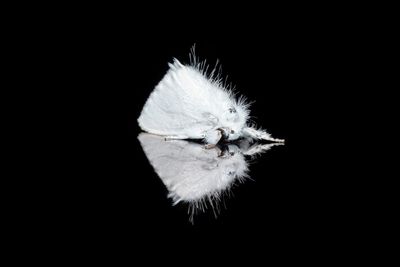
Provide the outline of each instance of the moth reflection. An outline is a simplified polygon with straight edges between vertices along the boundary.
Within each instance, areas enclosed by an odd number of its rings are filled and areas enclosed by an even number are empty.
[[[235,143],[230,143],[223,146],[218,146],[211,148],[205,148],[204,144],[183,140],[166,140],[163,137],[146,133],[141,133],[138,138],[149,161],[169,192],[168,197],[172,199],[174,205],[180,202],[188,203],[190,219],[193,223],[193,215],[200,211],[204,212],[210,206],[216,216],[219,213],[220,205],[224,195],[229,194],[232,185],[243,182],[248,176],[248,164],[246,160],[246,156],[253,156],[269,150],[272,146],[279,145],[283,143],[261,144],[251,144],[250,140],[245,139]]]

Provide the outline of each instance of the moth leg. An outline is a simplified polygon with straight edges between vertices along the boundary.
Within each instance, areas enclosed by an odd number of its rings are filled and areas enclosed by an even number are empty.
[[[216,145],[222,137],[222,135],[221,131],[217,129],[207,131],[204,135],[204,139],[206,143],[206,146],[205,146],[207,149],[215,147]]]
[[[187,137],[183,135],[168,135],[170,136],[165,136],[164,139],[165,141],[174,140],[178,140],[187,139]]]
[[[271,147],[279,145],[285,145],[282,143],[274,143],[270,144],[256,144],[242,151],[243,154],[248,156],[252,156],[258,154],[260,154],[267,151],[271,149]]]
[[[282,143],[286,140],[282,139],[278,139],[274,138],[268,133],[264,130],[258,130],[254,128],[250,127],[247,127],[243,129],[243,135],[244,133],[245,137],[249,137],[253,139],[263,140],[277,142],[282,142]]]

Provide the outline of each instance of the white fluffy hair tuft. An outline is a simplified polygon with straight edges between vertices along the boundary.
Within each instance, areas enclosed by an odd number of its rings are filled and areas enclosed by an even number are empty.
[[[195,46],[193,46],[189,55],[190,65],[184,65],[176,59],[169,63],[169,70],[150,95],[138,119],[139,126],[147,132],[164,136],[168,139],[203,139],[208,146],[213,146],[223,139],[230,141],[246,136],[256,139],[281,142],[282,140],[273,138],[265,131],[247,126],[250,120],[250,103],[244,96],[238,95],[233,85],[227,83],[227,79],[222,77],[222,72],[218,60],[214,67],[210,70],[206,60],[200,61],[195,54]]]

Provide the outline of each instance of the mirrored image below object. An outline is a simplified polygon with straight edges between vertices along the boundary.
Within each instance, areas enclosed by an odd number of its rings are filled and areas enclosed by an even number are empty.
[[[261,144],[255,143],[250,139],[242,139],[234,143],[227,143],[210,148],[206,148],[204,144],[193,142],[186,140],[166,140],[161,136],[145,133],[141,133],[138,137],[144,152],[155,171],[169,191],[168,197],[172,199],[174,206],[180,202],[188,204],[189,214],[189,219],[193,224],[195,214],[209,210],[213,211],[216,218],[224,197],[230,192],[230,188],[235,184],[244,182],[248,177],[248,160],[257,155],[267,151],[273,146],[284,145],[281,143]]]

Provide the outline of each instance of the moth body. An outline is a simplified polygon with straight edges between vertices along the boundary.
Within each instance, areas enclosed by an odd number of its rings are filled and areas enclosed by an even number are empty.
[[[229,141],[235,140],[241,137],[245,137],[275,141],[283,141],[279,139],[273,139],[264,131],[257,130],[248,126],[247,123],[249,116],[248,104],[241,98],[237,99],[231,90],[225,87],[223,83],[223,79],[213,70],[210,75],[207,75],[204,63],[199,63],[194,59],[193,63],[189,65],[184,65],[174,58],[174,62],[169,64],[169,70],[155,88],[148,98],[138,119],[138,123],[142,130],[154,134],[163,136],[167,139],[202,139],[208,145],[215,145],[222,139]]]

